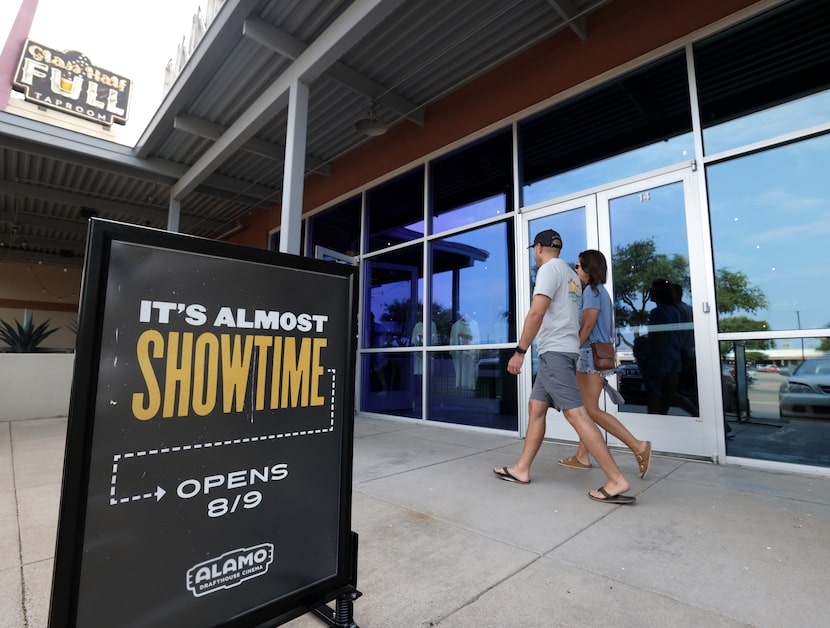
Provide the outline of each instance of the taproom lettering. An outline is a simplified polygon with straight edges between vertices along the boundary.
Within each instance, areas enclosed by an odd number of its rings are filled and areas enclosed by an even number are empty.
[[[254,411],[323,406],[326,400],[321,394],[321,378],[324,372],[323,355],[328,343],[325,333],[328,320],[326,315],[220,307],[213,316],[204,305],[142,300],[139,306],[139,322],[154,325],[137,336],[135,353],[142,376],[143,389],[132,394],[132,413],[136,419],[144,421],[160,417],[206,416],[217,409],[226,414],[244,411],[246,399]],[[198,327],[209,324],[224,331],[168,331],[163,328],[172,322]]]
[[[86,55],[76,51],[59,52],[27,39],[15,76],[14,86],[25,94],[27,100],[108,125],[113,123],[126,124],[131,81],[92,64]]]

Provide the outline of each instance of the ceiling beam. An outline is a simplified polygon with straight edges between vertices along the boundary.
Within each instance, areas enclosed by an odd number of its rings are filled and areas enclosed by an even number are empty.
[[[31,262],[40,262],[58,265],[69,266],[80,266],[83,262],[83,253],[79,256],[67,256],[56,254],[39,252],[0,246],[0,259]]]
[[[138,157],[126,147],[40,122],[0,112],[0,147],[31,153],[49,159],[58,159],[75,165],[171,187],[188,169],[187,165],[156,158],[144,159]],[[217,174],[211,174],[195,192],[236,201],[242,204],[260,208],[271,208],[273,203],[262,202],[263,198],[279,198],[280,189],[263,186]]]
[[[165,225],[167,221],[167,209],[154,209],[107,199],[103,199],[69,191],[47,188],[29,184],[18,183],[4,180],[0,180],[0,194],[7,194],[20,197],[33,198],[65,205],[90,208],[109,216],[127,215],[137,220],[145,220],[158,225]],[[213,230],[218,230],[226,227],[226,222],[207,220],[201,217],[190,214],[185,214],[182,220],[184,228],[197,225],[203,225]]]
[[[587,18],[584,14],[580,14],[579,10],[571,0],[548,0],[548,2],[579,38],[583,41],[587,39]]]
[[[324,74],[356,92],[368,98],[420,126],[424,124],[424,109],[409,101],[368,77],[336,60]],[[243,35],[248,38],[293,61],[308,48],[308,44],[259,18],[248,16],[243,23]]]
[[[14,245],[10,242],[8,237],[4,233],[0,237],[0,249],[5,248],[8,250],[28,250],[32,248],[39,248],[52,249],[60,251],[65,251],[73,256],[82,256],[85,249],[85,242],[86,236],[79,242],[69,241],[65,239],[57,238],[52,238],[23,234],[18,234]]]
[[[192,94],[192,85],[207,83],[214,74],[217,66],[221,65],[225,51],[233,48],[236,44],[243,20],[259,4],[259,0],[225,0],[221,8],[204,34],[193,54],[165,96],[162,102],[135,146],[136,155],[141,158],[146,158],[166,140],[172,130],[175,116],[180,111],[186,110]]]
[[[189,114],[178,114],[174,120],[174,128],[183,132],[198,136],[206,139],[217,140],[227,131],[227,127]],[[284,144],[272,143],[260,138],[253,137],[244,145],[243,149],[256,155],[277,161],[281,164],[284,163],[285,148]],[[306,173],[314,172],[327,176],[331,175],[331,165],[316,157],[307,154],[305,159]]]
[[[88,226],[87,222],[76,221],[42,216],[32,212],[22,212],[8,209],[4,210],[0,209],[0,223],[20,224],[24,224],[51,229],[63,232],[79,234],[85,234],[87,230]]]
[[[405,0],[356,0],[274,81],[236,120],[222,137],[213,144],[179,180],[171,190],[171,199],[180,199],[191,192],[274,117],[277,111],[287,106],[289,88],[295,81],[302,81],[309,84],[327,69],[401,4]]]

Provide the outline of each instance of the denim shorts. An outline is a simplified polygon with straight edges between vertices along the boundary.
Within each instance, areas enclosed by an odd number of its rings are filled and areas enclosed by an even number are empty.
[[[577,372],[582,373],[594,373],[607,376],[615,372],[616,369],[602,370],[597,370],[595,367],[590,342],[586,342],[584,346],[580,348],[578,361],[577,364]]]
[[[573,409],[584,405],[576,379],[575,370],[577,353],[546,352],[538,355],[538,370],[530,398],[534,400],[545,401],[550,406],[560,411]]]

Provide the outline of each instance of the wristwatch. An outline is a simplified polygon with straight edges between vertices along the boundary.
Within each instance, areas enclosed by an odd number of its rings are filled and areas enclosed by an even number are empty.
[[[521,355],[525,355],[526,353],[526,349],[524,349],[519,345],[518,344],[515,348],[515,352],[520,354]]]

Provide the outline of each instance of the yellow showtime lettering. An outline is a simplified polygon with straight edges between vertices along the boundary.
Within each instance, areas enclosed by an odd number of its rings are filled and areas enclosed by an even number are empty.
[[[222,357],[224,412],[231,413],[234,395],[236,396],[235,412],[241,412],[244,407],[244,401],[247,389],[247,380],[250,368],[253,340],[252,336],[244,336],[244,342],[240,336],[234,336],[235,341],[231,347],[232,337],[228,334],[221,334]]]
[[[279,407],[279,394],[280,388],[279,384],[281,376],[281,362],[275,357],[282,354],[282,337],[274,337],[274,356],[271,381],[271,398],[270,403],[272,408],[276,408]]]
[[[196,366],[193,376],[193,411],[200,416],[205,416],[215,409],[217,386],[218,386],[219,342],[218,338],[213,333],[205,333],[200,335],[196,342],[194,362]]]
[[[324,404],[324,398],[319,395],[319,378],[323,375],[324,369],[320,364],[320,355],[321,349],[327,346],[327,340],[323,338],[319,339],[314,339],[313,344],[313,356],[311,362],[312,366],[311,379],[310,385],[311,385],[310,395],[311,395],[310,405],[315,406],[320,406]]]
[[[269,350],[274,340],[270,337],[266,336],[257,336],[254,341],[257,351],[258,356],[257,363],[257,378],[256,389],[255,410],[263,410],[265,406],[265,399],[266,381],[268,364]]]
[[[137,344],[137,359],[143,377],[147,387],[146,402],[144,393],[134,393],[132,399],[132,413],[139,420],[148,420],[154,418],[160,409],[161,401],[161,391],[150,360],[163,358],[164,352],[164,339],[160,333],[152,329],[141,334]],[[152,355],[148,354],[152,346]]]
[[[136,419],[144,421],[158,417],[205,416],[219,410],[226,414],[235,412],[252,411],[324,406],[327,400],[321,395],[321,382],[325,369],[322,364],[327,341],[323,338],[304,338],[264,335],[225,334],[182,332],[171,331],[165,335],[155,330],[147,330],[139,336],[136,346],[136,355],[145,390],[132,394],[132,412]]]
[[[179,342],[180,332],[170,332],[168,340],[163,416],[168,418],[174,416],[177,385],[179,389],[178,402],[178,415],[182,416],[187,414],[190,403],[190,384],[192,380],[192,356],[193,333],[184,333],[181,342],[181,352]],[[181,353],[181,364],[178,358]]]

